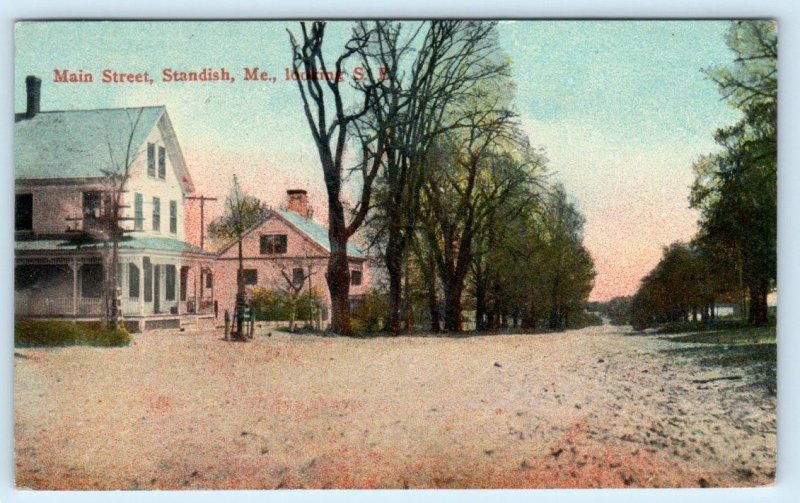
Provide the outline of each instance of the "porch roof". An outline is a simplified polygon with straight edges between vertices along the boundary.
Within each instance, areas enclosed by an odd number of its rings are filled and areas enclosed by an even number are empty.
[[[196,246],[173,238],[163,237],[130,237],[119,242],[119,250],[140,250],[145,251],[149,250],[187,253],[201,255],[213,256],[213,254]],[[82,242],[61,238],[45,239],[15,240],[15,251],[62,251],[95,250],[103,248],[103,242]]]

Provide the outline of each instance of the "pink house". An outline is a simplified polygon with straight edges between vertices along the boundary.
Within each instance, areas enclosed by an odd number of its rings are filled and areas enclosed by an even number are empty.
[[[244,275],[245,287],[249,294],[254,288],[287,289],[290,281],[302,285],[303,291],[314,288],[324,299],[321,308],[321,321],[324,326],[329,319],[330,297],[325,277],[330,250],[328,230],[310,216],[306,190],[288,190],[288,206],[286,210],[274,210],[260,223],[250,228],[243,239]],[[214,291],[219,303],[219,311],[233,311],[237,289],[238,249],[237,241],[232,241],[219,250],[214,270]],[[354,245],[347,244],[351,278],[350,295],[352,301],[356,301],[367,292],[369,275],[366,255]]]

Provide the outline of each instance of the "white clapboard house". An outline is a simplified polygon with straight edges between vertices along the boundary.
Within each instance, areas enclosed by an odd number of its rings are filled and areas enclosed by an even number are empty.
[[[41,81],[35,77],[27,77],[27,111],[15,115],[15,313],[16,318],[67,318],[83,320],[99,319],[104,314],[104,268],[110,264],[108,239],[92,239],[90,231],[108,203],[109,178],[102,172],[118,164],[126,152],[131,152],[130,174],[124,194],[123,225],[129,231],[119,243],[119,267],[121,310],[126,326],[133,330],[177,326],[187,317],[207,315],[213,311],[214,293],[212,271],[214,256],[185,241],[184,201],[194,191],[192,180],[167,111],[164,106],[85,110],[40,111]]]

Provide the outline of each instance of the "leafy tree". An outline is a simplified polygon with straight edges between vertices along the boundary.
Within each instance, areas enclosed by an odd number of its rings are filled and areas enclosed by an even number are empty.
[[[390,326],[394,335],[400,331],[403,270],[416,235],[419,200],[427,166],[425,161],[431,148],[442,135],[466,126],[461,115],[452,113],[452,109],[485,81],[508,73],[508,63],[500,55],[494,22],[435,20],[416,25],[404,31],[404,24],[381,21],[358,23],[356,30],[367,43],[359,51],[366,77],[363,85],[379,89],[373,108],[356,123],[361,146],[372,155],[381,149],[384,156],[378,182],[372,227],[375,231],[374,236],[380,243],[389,280]],[[407,305],[407,321],[411,313]]]
[[[631,322],[636,330],[664,323],[672,323],[688,321],[691,314],[693,321],[698,321],[698,312],[702,310],[703,321],[708,322],[713,315],[713,281],[708,264],[700,249],[691,244],[677,242],[664,248],[662,258],[655,268],[643,279],[639,289],[631,302]]]
[[[589,253],[582,244],[584,218],[570,201],[563,187],[557,184],[550,192],[547,202],[543,205],[542,224],[544,232],[543,246],[539,248],[539,265],[545,270],[541,278],[545,284],[537,286],[546,294],[545,298],[549,309],[548,326],[552,329],[563,329],[567,327],[572,317],[581,312],[592,288],[595,275],[593,261]]]
[[[716,262],[725,264],[739,275],[739,290],[747,289],[749,301],[748,321],[759,324],[767,321],[767,294],[776,280],[777,251],[777,32],[774,23],[769,21],[736,21],[730,27],[727,42],[735,57],[732,66],[706,70],[707,75],[717,84],[724,99],[742,112],[742,119],[734,125],[717,131],[716,140],[721,148],[719,153],[701,158],[695,165],[696,178],[690,199],[691,206],[701,210],[701,229],[697,241]]]
[[[518,140],[512,121],[513,113],[491,96],[482,96],[464,110],[464,116],[472,123],[467,128],[447,136],[437,150],[437,155],[431,159],[423,188],[424,194],[423,211],[426,215],[423,230],[429,249],[432,253],[443,288],[445,311],[445,330],[459,332],[462,328],[462,296],[467,275],[470,271],[476,234],[492,220],[492,215],[514,191],[515,186],[527,183],[529,175],[524,161],[519,162],[503,151],[504,147]]]

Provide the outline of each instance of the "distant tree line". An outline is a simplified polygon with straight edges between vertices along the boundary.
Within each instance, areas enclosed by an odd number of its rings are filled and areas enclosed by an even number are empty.
[[[707,322],[713,321],[715,304],[719,302],[735,302],[751,324],[768,323],[767,296],[777,282],[777,29],[772,21],[734,21],[728,33],[727,42],[735,57],[729,66],[704,71],[717,85],[724,99],[743,113],[737,124],[717,130],[715,136],[720,151],[702,157],[694,163],[695,181],[691,189],[690,206],[700,210],[699,232],[690,243],[676,243],[666,248],[659,264],[643,280],[631,304],[631,321],[637,329],[662,323],[700,318]]]
[[[479,330],[509,326],[563,328],[579,323],[595,275],[592,258],[581,242],[584,220],[561,186],[546,183],[544,159],[521,130],[512,104],[514,88],[508,59],[500,48],[495,22],[438,20],[426,22],[359,21],[353,25],[350,37],[337,57],[325,43],[326,22],[300,23],[298,32],[289,31],[294,71],[322,77],[297,81],[304,115],[316,145],[328,196],[328,225],[332,251],[325,276],[332,299],[332,330],[345,334],[353,332],[345,245],[359,231],[383,262],[388,280],[386,326],[394,335],[424,322],[431,330],[461,331],[464,327],[464,312],[474,313],[474,322]],[[340,81],[337,77],[347,63],[363,68],[363,79]],[[346,197],[344,186],[354,188],[355,197]]]

